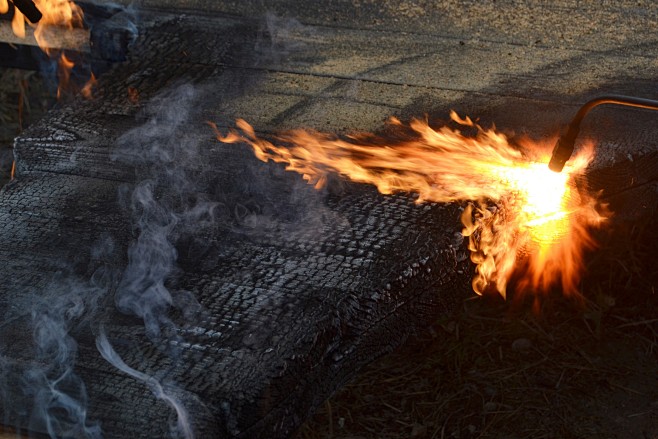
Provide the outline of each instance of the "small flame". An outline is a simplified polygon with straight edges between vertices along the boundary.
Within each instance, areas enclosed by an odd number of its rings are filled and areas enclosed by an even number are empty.
[[[61,98],[65,90],[69,89],[71,71],[76,64],[61,51],[53,47],[53,31],[58,28],[68,29],[83,28],[83,13],[81,8],[73,2],[69,0],[37,0],[36,4],[43,16],[37,25],[34,34],[36,40],[42,50],[52,58],[58,58],[58,86],[57,97]],[[87,98],[91,98],[91,88],[95,80],[92,75],[90,81],[83,87],[82,92],[83,96]]]
[[[225,143],[248,143],[260,160],[286,164],[286,169],[300,173],[306,181],[318,188],[326,184],[329,173],[336,173],[356,182],[374,184],[383,195],[402,191],[418,193],[417,203],[470,201],[461,218],[464,225],[463,236],[468,237],[472,261],[477,265],[472,287],[479,295],[492,288],[505,297],[508,281],[522,266],[525,271],[519,286],[545,291],[554,285],[560,285],[566,293],[575,293],[582,267],[582,251],[595,246],[589,230],[604,221],[604,217],[597,209],[599,205],[594,196],[575,187],[575,178],[581,175],[593,157],[591,144],[582,150],[560,174],[547,169],[550,147],[527,140],[517,147],[510,144],[506,136],[492,129],[484,129],[467,117],[462,119],[453,111],[450,118],[458,124],[476,132],[475,136],[466,136],[460,131],[445,126],[435,130],[425,121],[413,119],[407,127],[394,117],[389,121],[401,134],[394,140],[370,134],[349,135],[344,138],[314,131],[298,129],[277,136],[276,140],[287,146],[278,146],[257,136],[252,126],[242,119],[235,121],[240,131],[232,130],[224,136],[213,126],[219,140]]]
[[[59,79],[59,84],[57,92],[57,98],[60,99],[64,90],[64,85],[68,84],[70,77],[71,71],[75,64],[73,61],[68,59],[65,54],[62,53],[60,58],[58,62],[57,74]]]
[[[82,87],[81,92],[82,96],[86,98],[87,99],[91,99],[93,96],[93,89],[95,88],[97,81],[95,75],[91,72],[91,76],[88,82]]]

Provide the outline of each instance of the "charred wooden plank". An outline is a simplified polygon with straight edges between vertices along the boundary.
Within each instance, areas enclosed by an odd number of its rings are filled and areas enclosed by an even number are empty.
[[[277,206],[270,214],[254,212],[267,229],[261,230],[251,221],[234,219],[231,233],[222,229],[232,218],[226,218],[211,227],[183,234],[176,244],[183,273],[169,287],[192,292],[204,310],[195,318],[176,317],[177,337],[154,345],[147,339],[142,321],[116,312],[111,296],[100,299],[106,304],[97,314],[120,355],[129,364],[166,376],[180,388],[179,396],[193,415],[193,422],[200,437],[219,434],[244,437],[285,437],[316,404],[351,377],[352,370],[397,345],[407,332],[434,319],[437,311],[448,309],[453,299],[445,295],[445,288],[467,289],[468,269],[455,270],[467,257],[454,246],[454,222],[459,208],[435,205],[420,207],[404,196],[381,198],[372,189],[354,188],[323,203],[320,196],[287,174],[270,183],[271,189],[259,194],[244,193],[243,172],[221,176],[224,199],[229,194],[236,203],[248,196],[253,207],[272,202]],[[172,411],[149,395],[147,390],[103,361],[94,347],[94,329],[83,325],[74,331],[79,351],[75,372],[84,379],[89,397],[89,419],[103,419],[104,432],[111,436],[159,437],[166,434]],[[10,377],[30,366],[31,336],[24,309],[14,307],[2,330],[12,345],[2,345],[2,352],[10,360]],[[40,269],[69,272],[63,284],[32,285],[33,291],[20,296],[28,303],[38,299],[56,302],[58,295],[66,295],[70,280],[96,269],[62,260],[67,250],[61,249],[62,268]],[[240,150],[223,151],[224,160],[247,171],[252,165],[264,171],[269,166],[255,162],[245,164]],[[61,222],[53,231],[44,233],[39,241],[46,246],[55,235],[69,236],[81,227]],[[34,266],[23,266],[24,274],[15,263],[9,266],[13,276],[24,281]],[[4,286],[3,297],[8,297],[25,286],[18,282]],[[27,421],[11,411],[5,414],[17,425],[25,426]],[[409,258],[391,259],[409,250],[408,242],[423,244],[413,248]],[[171,349],[179,351],[174,361],[164,353]],[[295,202],[303,191],[309,191],[301,205]],[[106,256],[120,267],[119,255]],[[267,184],[267,173],[260,182],[251,180],[250,184]],[[291,182],[297,193],[290,199]],[[79,193],[82,202],[90,198]]]

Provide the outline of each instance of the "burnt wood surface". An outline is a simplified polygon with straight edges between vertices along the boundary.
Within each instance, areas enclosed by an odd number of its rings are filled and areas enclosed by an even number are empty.
[[[387,116],[445,118],[451,108],[513,133],[549,141],[587,99],[601,93],[622,93],[655,98],[655,45],[650,34],[635,34],[637,26],[654,26],[656,12],[651,5],[628,12],[602,5],[592,20],[613,16],[620,36],[596,39],[586,32],[609,35],[590,23],[569,30],[561,41],[555,28],[539,29],[534,22],[508,27],[512,12],[512,2],[500,2],[500,10],[469,4],[464,13],[449,5],[436,26],[417,10],[387,3],[311,2],[274,2],[270,13],[235,2],[153,2],[140,14],[139,35],[125,62],[101,77],[95,99],[63,102],[16,141],[17,179],[2,190],[0,206],[4,238],[0,356],[1,420],[21,431],[65,436],[156,437],[176,436],[176,411],[152,392],[153,382],[136,379],[103,359],[96,346],[102,332],[126,365],[157,380],[188,411],[196,437],[288,437],[318,405],[367,363],[402,343],[406,337],[451,309],[469,293],[472,269],[459,235],[459,205],[415,205],[411,195],[380,196],[372,187],[336,181],[320,192],[278,166],[259,162],[244,145],[219,145],[205,121],[216,121],[222,130],[244,117],[263,135],[287,128],[307,127],[336,132],[381,130]],[[657,204],[657,114],[616,108],[600,108],[587,117],[580,137],[597,140],[597,157],[589,174],[589,185],[602,190],[620,219],[652,214]],[[541,20],[572,22],[584,12],[576,3],[562,2],[562,9],[549,8]],[[55,395],[69,395],[85,414],[66,414]],[[128,312],[127,301],[143,311]]]

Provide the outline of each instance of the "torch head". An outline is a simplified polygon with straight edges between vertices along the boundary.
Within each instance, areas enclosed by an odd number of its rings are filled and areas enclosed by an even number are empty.
[[[553,150],[551,158],[548,165],[550,170],[557,172],[561,172],[563,169],[565,164],[569,159],[573,151],[573,145],[565,145],[562,141],[561,137],[556,144]]]
[[[552,152],[552,155],[548,165],[551,170],[555,172],[560,172],[564,169],[565,164],[571,157],[574,150],[575,140],[579,130],[573,126],[569,126],[567,130],[560,136]]]

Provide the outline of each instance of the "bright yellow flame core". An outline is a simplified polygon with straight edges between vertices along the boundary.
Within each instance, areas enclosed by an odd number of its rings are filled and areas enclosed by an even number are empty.
[[[547,290],[556,283],[567,293],[574,293],[582,270],[582,252],[594,245],[588,229],[600,224],[605,218],[599,213],[597,199],[584,190],[577,190],[573,184],[592,159],[591,144],[569,162],[562,173],[553,173],[547,165],[550,146],[524,140],[518,148],[511,145],[504,134],[483,129],[468,118],[462,119],[452,111],[451,120],[478,132],[472,137],[445,126],[436,130],[431,128],[426,121],[412,120],[407,127],[394,117],[389,121],[399,132],[389,138],[367,134],[352,135],[342,139],[333,135],[307,130],[295,130],[276,136],[285,146],[278,146],[257,136],[254,130],[246,121],[239,119],[236,123],[242,133],[232,129],[225,137],[217,132],[218,140],[227,143],[247,142],[260,160],[286,164],[286,169],[300,173],[305,180],[319,188],[325,184],[330,173],[337,173],[353,181],[375,185],[381,193],[388,194],[401,191],[418,193],[417,202],[470,201],[462,216],[463,235],[468,238],[472,261],[477,265],[472,287],[479,295],[492,288],[505,297],[508,280],[522,266],[525,271],[518,285],[524,289]]]
[[[572,198],[572,190],[569,184],[570,176],[569,172],[556,173],[549,170],[545,163],[525,163],[506,169],[502,172],[498,173],[501,180],[506,180],[514,194],[518,197],[517,203],[523,203],[523,207],[519,214],[523,219],[522,224],[529,232],[535,242],[549,244],[567,233],[569,222],[569,202]]]

